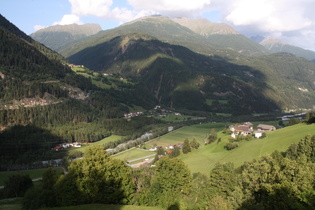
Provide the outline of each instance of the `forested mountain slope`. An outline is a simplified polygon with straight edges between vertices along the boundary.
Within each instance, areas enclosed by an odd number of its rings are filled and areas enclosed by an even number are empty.
[[[68,57],[71,62],[84,65],[95,71],[104,72],[119,73],[145,85],[161,104],[176,108],[201,109],[211,111],[238,112],[264,112],[280,109],[312,108],[315,103],[314,86],[315,65],[308,61],[288,54],[270,54],[260,46],[234,31],[226,26],[216,28],[209,22],[201,20],[177,20],[181,25],[166,17],[158,16],[139,19],[123,25],[111,30],[105,31],[90,39],[75,45],[62,52]],[[216,36],[224,42],[227,48],[215,46],[219,41],[212,43],[206,38]],[[226,36],[237,36],[245,42],[229,42]],[[215,100],[225,100],[225,103],[219,103]],[[260,103],[265,104],[264,106],[256,106]],[[232,43],[238,43],[239,48]],[[247,56],[253,53],[257,56]],[[203,27],[204,31],[199,30]],[[184,97],[186,101],[182,101]]]
[[[28,37],[11,23],[2,17],[0,23],[0,149],[0,170],[12,167],[16,164],[31,164],[24,167],[33,167],[31,163],[35,161],[56,158],[56,154],[50,150],[59,143],[76,141],[85,142],[91,142],[99,140],[113,133],[123,135],[137,135],[134,127],[139,126],[144,129],[151,124],[145,120],[127,124],[126,120],[122,119],[124,113],[128,112],[128,107],[124,104],[133,105],[128,99],[127,94],[133,95],[136,87],[132,85],[117,84],[117,89],[103,89],[92,84],[93,80],[77,74],[72,71],[65,62],[63,57]],[[128,86],[128,93],[123,91]],[[125,103],[121,100],[126,97]]]
[[[225,60],[219,57],[210,57],[198,54],[182,46],[168,44],[146,35],[137,33],[123,36],[119,36],[101,44],[87,48],[69,57],[69,61],[73,63],[80,63],[96,71],[111,73],[118,73],[137,82],[139,82],[153,94],[160,104],[166,106],[178,109],[186,109],[210,111],[237,112],[241,113],[266,112],[280,108],[262,93],[267,87],[264,82],[263,75],[257,70],[244,66],[236,65]],[[213,100],[225,100],[226,104],[218,104],[206,103]]]

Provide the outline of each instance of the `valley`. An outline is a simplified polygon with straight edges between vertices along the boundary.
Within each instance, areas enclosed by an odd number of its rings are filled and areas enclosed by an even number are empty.
[[[97,204],[112,205],[118,209],[146,208],[151,209],[210,209],[267,209],[280,208],[312,209],[314,205],[315,151],[315,67],[313,53],[284,44],[278,48],[275,40],[266,40],[260,44],[246,37],[227,25],[215,23],[203,19],[177,18],[156,15],[139,18],[109,30],[103,30],[96,24],[53,26],[38,31],[29,36],[0,15],[0,181],[4,188],[0,190],[0,199],[15,198],[19,206],[28,209],[74,206],[83,208],[88,204],[90,208]],[[254,126],[245,132],[231,130],[231,125],[240,125],[246,122]],[[278,129],[264,132],[258,128],[259,123]],[[66,172],[57,168],[49,167],[54,160],[58,160]],[[31,182],[35,176],[42,177],[41,181]]]

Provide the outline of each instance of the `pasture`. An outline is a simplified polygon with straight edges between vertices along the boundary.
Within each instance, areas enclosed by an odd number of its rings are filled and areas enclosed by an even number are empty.
[[[191,141],[194,137],[202,146],[204,144],[204,140],[206,139],[212,128],[215,128],[217,132],[229,125],[230,124],[222,123],[209,123],[205,124],[201,124],[184,127],[171,132],[167,134],[150,141],[145,144],[151,147],[155,145],[162,146],[167,146],[171,144],[183,143],[186,138],[187,138]]]
[[[211,144],[202,146],[197,150],[195,150],[190,153],[185,155],[181,155],[180,157],[189,167],[192,173],[200,172],[205,174],[209,174],[210,170],[214,167],[217,162],[230,162],[234,163],[234,166],[237,167],[241,165],[246,161],[250,161],[266,154],[270,154],[276,150],[281,151],[285,151],[292,143],[296,143],[308,134],[315,135],[315,125],[313,124],[311,125],[300,124],[291,126],[280,129],[267,133],[267,137],[263,139],[253,139],[248,141],[244,140],[239,143],[239,147],[229,151],[224,148],[224,144],[228,142],[229,136],[220,133],[217,135],[223,139],[220,143],[215,142]]]
[[[230,136],[222,133],[221,130],[231,124],[229,123],[210,123],[206,124],[201,124],[184,127],[157,138],[146,143],[147,146],[152,147],[156,145],[165,147],[172,144],[182,143],[187,138],[191,141],[194,137],[200,144],[199,150],[193,150],[191,153],[179,156],[189,167],[192,173],[200,172],[207,175],[217,162],[233,162],[236,168],[246,161],[250,161],[263,155],[270,154],[275,150],[284,151],[293,143],[297,143],[302,138],[309,134],[315,135],[315,124],[310,125],[302,124],[287,127],[270,132],[267,133],[267,137],[263,139],[253,139],[248,141],[244,140],[239,143],[239,147],[229,151],[224,149],[224,145],[229,141]],[[212,128],[216,129],[218,137],[222,140],[220,143],[215,142],[206,146],[203,141],[206,139]],[[123,156],[117,156],[121,159],[128,157],[134,156],[133,150],[123,153]],[[271,122],[253,122],[255,129],[258,124],[264,124],[277,125],[276,120]]]

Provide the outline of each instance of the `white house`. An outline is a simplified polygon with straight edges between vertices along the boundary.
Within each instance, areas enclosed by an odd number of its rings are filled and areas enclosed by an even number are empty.
[[[261,130],[259,131],[254,131],[255,138],[259,138],[263,136],[261,135],[266,132]]]

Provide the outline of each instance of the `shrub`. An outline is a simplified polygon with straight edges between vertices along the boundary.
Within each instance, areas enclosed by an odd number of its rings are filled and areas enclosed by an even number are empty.
[[[231,150],[239,146],[240,145],[236,142],[229,142],[225,144],[224,148],[228,150]]]

